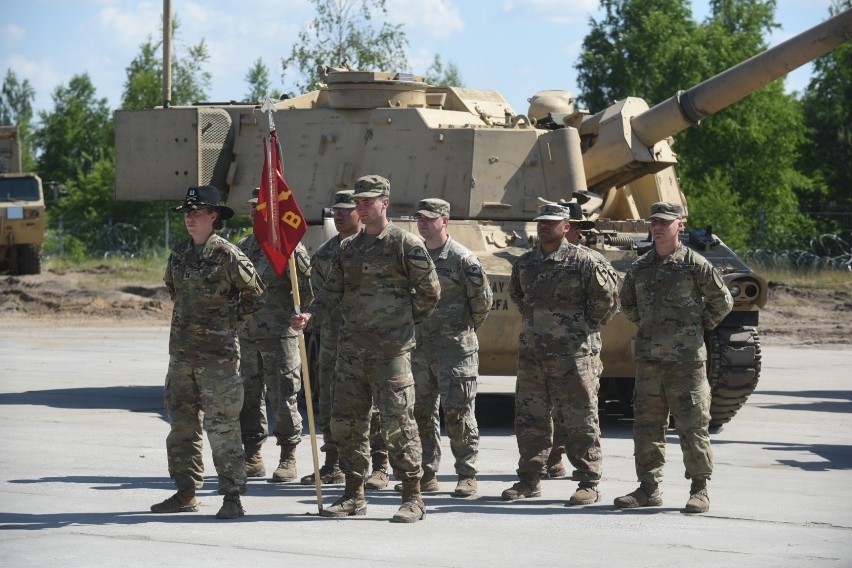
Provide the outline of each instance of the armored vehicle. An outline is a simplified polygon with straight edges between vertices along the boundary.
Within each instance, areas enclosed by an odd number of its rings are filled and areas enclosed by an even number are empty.
[[[42,247],[44,239],[45,225],[45,205],[41,179],[35,173],[22,173],[20,131],[18,126],[0,126],[0,263],[4,264],[7,268],[20,274],[37,274],[41,272]]]
[[[532,97],[528,115],[517,114],[499,93],[480,89],[427,85],[421,77],[410,74],[323,68],[323,83],[317,90],[278,102],[273,118],[282,144],[285,175],[310,226],[305,243],[311,251],[335,233],[326,210],[335,191],[350,187],[362,175],[378,173],[392,181],[390,214],[395,223],[416,233],[412,216],[421,197],[440,197],[452,204],[450,234],[480,256],[496,294],[491,315],[480,331],[480,374],[515,376],[520,315],[508,298],[508,281],[513,261],[533,245],[536,233],[532,220],[541,201],[579,200],[597,227],[585,236],[585,244],[604,254],[620,272],[651,246],[647,219],[652,202],[668,200],[688,206],[679,188],[668,138],[786,73],[850,39],[852,20],[848,11],[650,109],[642,99],[627,98],[594,115],[575,109],[569,92],[545,90]],[[259,181],[263,160],[262,137],[268,133],[268,118],[257,103],[217,103],[116,113],[116,198],[122,200],[179,200],[188,185],[213,184],[225,192],[231,206],[240,211]],[[698,250],[720,269],[735,300],[735,309],[707,339],[710,354],[709,371],[713,387],[713,426],[728,422],[755,388],[760,374],[759,311],[766,301],[766,283],[709,230],[693,230],[682,236],[683,243]],[[604,396],[629,406],[635,368],[630,347],[636,329],[621,315],[603,329]]]

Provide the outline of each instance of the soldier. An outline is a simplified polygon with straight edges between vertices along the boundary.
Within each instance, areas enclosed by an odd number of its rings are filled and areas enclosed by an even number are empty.
[[[250,234],[238,242],[238,247],[251,260],[267,289],[267,301],[262,309],[238,326],[241,351],[241,373],[243,378],[245,397],[240,419],[242,437],[246,458],[246,472],[248,477],[264,477],[266,473],[262,455],[262,447],[267,438],[266,397],[268,393],[275,418],[274,434],[280,449],[280,461],[269,482],[287,482],[296,478],[296,448],[301,439],[302,422],[297,403],[297,395],[301,388],[301,364],[297,333],[290,328],[288,317],[294,310],[289,265],[282,277],[278,277],[254,234]],[[301,242],[294,251],[301,304],[305,308],[311,300],[309,257]],[[256,215],[259,189],[255,189],[249,201],[251,219]]]
[[[233,210],[221,204],[217,188],[210,186],[188,188],[184,203],[173,210],[185,213],[185,224],[191,238],[177,245],[168,259],[164,282],[174,303],[169,344],[170,361],[165,383],[165,406],[171,427],[167,440],[168,469],[177,489],[177,494],[150,508],[155,513],[197,512],[196,491],[203,486],[202,437],[202,415],[206,420],[208,436],[218,477],[218,492],[225,497],[216,518],[231,519],[245,515],[239,496],[246,491],[246,468],[241,439],[239,417],[243,402],[243,384],[239,374],[240,352],[236,329],[237,321],[260,309],[266,298],[264,286],[249,259],[234,245],[214,233],[234,214]]]
[[[313,316],[321,323],[334,313],[340,302],[342,325],[340,329],[332,409],[332,434],[338,445],[341,466],[346,478],[344,494],[331,506],[320,511],[323,517],[341,517],[365,514],[364,479],[370,463],[368,444],[371,409],[374,403],[379,408],[382,430],[395,476],[403,482],[403,503],[391,520],[395,522],[415,522],[423,518],[426,509],[418,486],[421,475],[421,444],[413,413],[414,383],[410,363],[410,352],[415,346],[414,328],[432,312],[440,297],[440,287],[433,263],[419,238],[398,228],[387,220],[390,183],[378,174],[358,178],[355,184],[356,211],[365,229],[342,243],[326,282],[304,314],[292,314],[291,323],[294,329],[304,329]]]
[[[568,505],[587,505],[601,500],[597,487],[601,474],[601,456],[597,406],[598,378],[593,336],[616,311],[617,276],[609,264],[595,259],[588,251],[567,242],[564,236],[569,227],[569,210],[559,204],[542,206],[536,221],[539,242],[535,248],[521,256],[512,268],[509,294],[523,315],[519,344],[519,366],[516,387],[515,414],[515,431],[520,455],[518,473],[520,480],[501,494],[504,501],[540,496],[540,476],[552,443],[554,426],[551,416],[555,406],[564,432],[567,456],[574,467],[573,478],[579,482],[579,487],[570,497]]]
[[[709,510],[707,487],[713,468],[713,459],[709,431],[711,393],[705,370],[706,354],[704,332],[714,329],[733,308],[733,300],[718,271],[704,257],[680,243],[679,236],[684,227],[683,208],[667,201],[652,204],[650,219],[654,248],[634,261],[626,276],[621,290],[623,312],[638,328],[634,349],[637,366],[634,396],[634,453],[636,470],[640,488],[614,500],[617,508],[630,508],[662,505],[662,498],[658,486],[663,476],[667,425],[671,411],[683,451],[686,478],[691,480],[690,496],[683,512],[702,513]]]
[[[337,354],[338,332],[340,318],[338,314],[327,319],[322,325],[320,331],[319,364],[319,422],[324,442],[321,450],[325,452],[325,463],[320,470],[322,484],[339,484],[344,482],[345,477],[339,466],[338,450],[331,432],[331,419],[332,389]],[[344,190],[336,192],[331,210],[334,224],[338,234],[319,247],[311,260],[311,271],[310,282],[314,291],[320,290],[327,279],[333,257],[340,248],[340,243],[345,239],[354,235],[361,230],[361,221],[355,213],[355,203],[352,197],[353,190]],[[371,420],[371,433],[370,440],[373,469],[365,484],[367,489],[382,489],[388,485],[388,468],[387,451],[381,438],[379,418],[376,410]],[[312,473],[301,478],[302,485],[315,485],[314,473]]]
[[[565,238],[570,243],[581,247],[588,251],[596,258],[609,262],[599,253],[580,244],[582,232],[594,228],[595,223],[586,219],[579,202],[560,203],[569,210],[569,226]],[[553,445],[548,456],[545,469],[541,474],[551,478],[564,477],[568,473],[562,462],[562,455],[565,451],[565,443],[562,428],[555,428]],[[596,346],[593,354],[597,359],[598,369],[596,374],[599,378],[603,368],[600,358],[601,339],[599,331],[593,336]],[[558,423],[560,417],[554,416],[554,420]]]
[[[475,415],[475,401],[478,371],[478,342],[476,331],[485,320],[492,306],[492,290],[479,260],[473,253],[450,237],[447,232],[451,204],[442,199],[420,200],[416,216],[418,229],[435,264],[441,287],[440,302],[431,315],[416,328],[416,348],[412,355],[412,366],[415,382],[415,414],[423,450],[421,492],[432,492],[440,490],[436,475],[441,459],[439,406],[443,411],[458,480],[452,496],[467,497],[476,494],[477,486],[479,432]]]

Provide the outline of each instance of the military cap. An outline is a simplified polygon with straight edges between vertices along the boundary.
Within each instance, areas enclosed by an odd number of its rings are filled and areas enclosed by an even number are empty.
[[[334,208],[354,208],[355,204],[353,198],[354,190],[342,190],[335,193],[334,198],[334,202],[331,207]]]
[[[569,210],[569,223],[578,227],[582,230],[589,230],[595,227],[595,222],[586,219],[579,202],[571,202],[563,205]]]
[[[450,204],[443,200],[435,198],[422,199],[418,204],[418,209],[417,214],[430,218],[449,217],[450,213]]]
[[[204,186],[193,186],[188,188],[183,204],[173,208],[173,211],[186,213],[195,210],[208,208],[218,211],[221,220],[227,220],[233,217],[234,213],[233,209],[220,203],[220,195],[219,190],[214,186],[206,185]]]
[[[538,216],[533,219],[535,221],[551,220],[556,221],[560,221],[569,219],[570,213],[566,207],[555,203],[553,204],[547,204],[539,207]]]
[[[390,182],[384,177],[377,175],[368,175],[357,179],[355,183],[353,197],[378,197],[389,196],[390,188]]]
[[[255,188],[252,192],[252,197],[246,201],[246,203],[253,204],[257,204],[260,190],[260,188]]]
[[[658,202],[651,205],[651,212],[649,219],[658,218],[656,219],[671,220],[683,219],[683,209],[681,205],[669,202]]]

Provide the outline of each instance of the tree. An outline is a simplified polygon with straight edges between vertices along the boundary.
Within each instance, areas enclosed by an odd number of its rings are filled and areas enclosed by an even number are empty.
[[[816,60],[814,74],[802,97],[803,111],[808,130],[807,136],[809,143],[803,146],[800,167],[812,177],[813,184],[799,188],[800,200],[806,210],[827,213],[827,217],[821,217],[820,231],[831,232],[841,228],[845,230],[852,230],[852,200],[849,195],[852,184],[852,44],[847,43],[838,47],[830,53]],[[832,15],[852,6],[852,2],[845,0],[836,3],[829,9]]]
[[[250,88],[250,92],[246,96],[246,101],[263,101],[269,96],[278,99],[281,94],[279,90],[272,90],[269,70],[261,58],[257,58],[246,74],[245,79]]]
[[[796,235],[813,231],[813,222],[799,214],[795,187],[809,182],[796,168],[797,156],[805,139],[801,108],[795,99],[783,92],[783,81],[777,81],[676,136],[674,147],[679,157],[678,173],[690,206],[690,225],[698,227],[712,225],[731,247],[742,249],[751,246],[788,246]],[[699,25],[693,21],[686,0],[604,0],[605,16],[601,22],[592,21],[592,30],[585,40],[579,64],[582,99],[597,112],[615,100],[629,96],[643,97],[651,104],[657,103],[760,52],[767,46],[764,37],[774,26],[774,0],[713,0],[709,18]]]
[[[123,109],[150,109],[163,104],[162,87],[163,83],[162,40],[155,41],[151,36],[140,46],[140,53],[134,58],[126,69],[127,76],[121,105]],[[181,44],[172,53],[172,83],[171,104],[176,106],[204,100],[211,81],[211,74],[204,70],[204,65],[209,61],[210,57],[205,41],[202,37],[198,44],[186,46]],[[177,43],[179,20],[174,18],[172,26],[173,43]]]
[[[441,59],[440,55],[436,54],[432,63],[425,73],[426,82],[431,85],[448,86],[456,86],[460,87],[464,86],[457,65],[451,61],[445,67]]]
[[[316,9],[316,16],[300,34],[288,58],[282,59],[282,80],[296,72],[300,78],[295,83],[296,92],[308,92],[319,81],[318,66],[338,66],[346,62],[354,69],[407,71],[408,64],[404,49],[408,42],[401,24],[391,24],[385,21],[377,28],[373,17],[383,18],[387,13],[385,0],[311,0]]]
[[[14,71],[8,68],[0,93],[0,124],[7,125],[19,125],[21,140],[22,164],[24,171],[29,171],[35,169],[34,154],[30,131],[33,114],[32,104],[35,96],[35,91],[26,78],[20,83]]]

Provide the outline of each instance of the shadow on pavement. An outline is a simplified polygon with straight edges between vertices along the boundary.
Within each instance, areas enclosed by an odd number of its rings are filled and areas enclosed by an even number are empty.
[[[162,386],[131,386],[92,387],[55,389],[0,394],[0,405],[35,405],[69,409],[111,409],[128,410],[134,412],[146,412],[158,414],[167,421],[163,404],[164,390]]]

